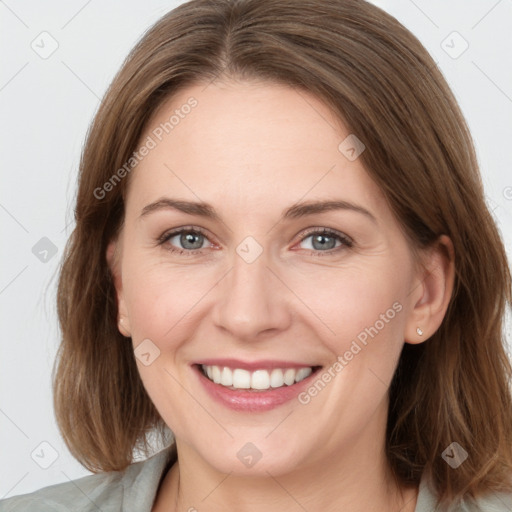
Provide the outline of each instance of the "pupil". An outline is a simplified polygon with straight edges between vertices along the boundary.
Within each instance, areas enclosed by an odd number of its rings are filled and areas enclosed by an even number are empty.
[[[181,239],[180,241],[183,247],[189,249],[197,249],[201,248],[202,244],[202,238],[201,240],[202,235],[198,234],[195,234],[189,233],[187,234],[183,234],[181,235]]]
[[[318,235],[313,238],[313,247],[316,249],[331,249],[335,247],[335,239],[332,237],[324,235]]]

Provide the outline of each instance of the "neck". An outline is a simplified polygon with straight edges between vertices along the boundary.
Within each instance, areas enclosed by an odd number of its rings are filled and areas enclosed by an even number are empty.
[[[177,442],[178,460],[166,474],[152,512],[168,511],[191,512],[206,510],[210,512],[224,511],[229,508],[244,512],[295,510],[321,510],[325,512],[344,510],[352,512],[367,512],[387,510],[399,510],[403,512],[415,512],[418,488],[398,486],[392,476],[385,454],[385,438],[381,420],[371,423],[353,439],[335,453],[319,456],[285,474],[276,476],[267,471],[259,476],[243,476],[232,473],[224,474],[217,471],[210,465],[189,445]],[[386,418],[383,414],[383,425]]]

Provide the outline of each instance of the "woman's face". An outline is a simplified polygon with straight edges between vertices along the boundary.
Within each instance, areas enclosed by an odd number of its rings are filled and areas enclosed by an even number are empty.
[[[177,444],[223,472],[275,475],[351,453],[360,457],[383,442],[388,403],[387,393],[404,341],[415,328],[411,314],[423,291],[415,271],[411,251],[380,190],[365,172],[352,137],[324,104],[311,95],[278,84],[229,82],[193,85],[170,99],[160,108],[140,141],[148,147],[130,178],[124,226],[118,244],[119,265],[115,269],[122,332],[131,336],[141,378],[152,401],[178,440]],[[210,381],[201,368],[218,382]]]

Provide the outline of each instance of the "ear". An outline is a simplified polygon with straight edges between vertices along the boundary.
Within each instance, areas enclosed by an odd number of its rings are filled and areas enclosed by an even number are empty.
[[[107,247],[106,256],[107,263],[111,272],[116,293],[118,309],[118,328],[122,335],[126,337],[131,337],[129,318],[127,309],[123,294],[121,270],[120,267],[120,259],[121,255],[120,246],[120,240],[110,241]]]
[[[435,244],[426,251],[422,258],[422,265],[413,284],[411,293],[412,301],[412,309],[406,324],[405,337],[405,342],[413,344],[421,343],[433,335],[440,326],[446,313],[451,297],[453,289],[455,272],[453,244],[448,236],[443,235],[438,238]]]

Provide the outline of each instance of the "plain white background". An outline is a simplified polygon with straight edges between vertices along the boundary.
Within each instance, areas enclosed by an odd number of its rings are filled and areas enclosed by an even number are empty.
[[[0,379],[0,499],[90,474],[69,453],[60,437],[53,414],[50,373],[59,341],[55,302],[56,273],[66,240],[73,228],[73,205],[80,152],[88,126],[108,85],[132,46],[150,25],[181,2],[158,0],[135,1],[55,0],[45,2],[6,0],[0,2],[0,47],[2,66],[0,71],[1,159],[0,219],[2,232],[2,243],[0,283],[1,338]],[[512,38],[512,0],[414,0],[373,0],[376,4],[393,14],[421,40],[437,62],[455,93],[472,131],[481,167],[488,203],[502,232],[510,257],[512,237]]]

